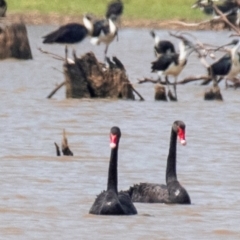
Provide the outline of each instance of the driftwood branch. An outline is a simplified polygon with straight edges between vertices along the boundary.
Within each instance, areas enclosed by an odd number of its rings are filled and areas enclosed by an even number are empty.
[[[140,100],[140,101],[144,101],[145,100],[140,94],[140,93],[135,90],[135,89],[132,85],[131,83],[130,85],[133,91],[134,92],[139,96]]]
[[[232,29],[237,33],[240,35],[240,30],[230,22],[229,21],[226,16],[226,15],[223,14],[214,3],[213,6],[213,7],[217,14],[219,14],[219,15],[224,22]]]
[[[153,84],[159,83],[159,80],[154,80],[149,78],[145,78],[141,80],[139,78],[138,80],[138,84],[140,84],[148,82],[155,83]]]
[[[38,48],[38,49],[41,53],[49,55],[55,59],[63,61],[65,61],[65,58],[59,55],[46,51],[41,48]]]
[[[210,23],[214,20],[212,19],[208,20],[207,20],[197,23],[188,23],[180,21],[170,21],[171,24],[175,24],[187,27],[197,27],[205,24]]]
[[[192,76],[185,78],[182,80],[177,82],[177,84],[188,84],[186,83],[202,80],[207,81],[211,81],[211,77],[204,75],[200,76]],[[163,81],[155,80],[149,78],[145,78],[141,80],[139,79],[138,78],[138,83],[140,84],[148,82],[155,84],[159,83],[163,85],[167,85],[166,84],[165,80],[163,83]],[[174,83],[169,82],[169,85],[174,85]]]
[[[211,77],[205,76],[193,77],[195,76],[191,76],[186,78],[185,78],[182,80],[177,82],[177,84],[185,84],[191,82],[202,80],[211,80]]]
[[[63,82],[56,87],[47,97],[49,99],[63,86],[64,86],[66,82],[65,81]]]

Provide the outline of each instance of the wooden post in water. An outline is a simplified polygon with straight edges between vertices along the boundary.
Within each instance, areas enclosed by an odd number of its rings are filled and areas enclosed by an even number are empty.
[[[24,23],[6,23],[2,22],[0,26],[0,59],[14,58],[27,60],[28,59],[32,59],[32,55],[28,39],[26,27]]]
[[[158,83],[158,84],[155,85],[155,100],[162,101],[167,101],[166,91],[164,86]]]

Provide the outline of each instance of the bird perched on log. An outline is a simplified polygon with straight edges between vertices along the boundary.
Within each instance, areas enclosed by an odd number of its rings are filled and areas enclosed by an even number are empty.
[[[72,44],[80,42],[85,39],[85,38],[88,34],[88,30],[83,24],[75,23],[70,23],[65,25],[64,25],[59,28],[56,30],[42,37],[44,38],[43,43],[47,44],[52,43]]]
[[[5,17],[7,8],[7,4],[5,0],[0,0],[0,17]]]
[[[167,40],[160,40],[159,35],[158,37],[152,29],[150,32],[151,37],[152,36],[154,40],[154,48],[155,56],[158,57],[163,54],[171,53],[175,53],[175,48],[172,42],[171,42]]]
[[[238,50],[240,46],[240,41],[235,39],[230,43],[223,46],[231,45],[235,45],[230,50],[229,49],[227,54],[226,54],[218,60],[209,66],[208,69],[209,76],[211,76],[213,80],[219,82],[223,77],[231,79],[234,79],[240,72],[240,54]],[[217,76],[221,77],[217,81]]]
[[[123,71],[125,71],[125,68],[121,61],[115,56],[114,57],[113,55],[112,60],[108,57],[106,57],[106,61],[108,64],[110,69],[119,69]]]
[[[71,151],[69,147],[68,142],[66,135],[65,128],[63,131],[62,146],[62,151],[63,155],[68,156],[73,156],[73,152]],[[56,148],[56,154],[57,156],[61,156],[60,148],[59,147],[57,143],[54,143]]]
[[[173,97],[172,100],[178,100],[177,99],[177,94],[176,90],[177,78],[187,63],[187,58],[190,53],[188,53],[188,49],[193,47],[192,43],[182,37],[177,37],[181,39],[180,43],[179,44],[179,53],[175,53],[163,54],[156,60],[151,63],[152,64],[151,68],[153,72],[157,72],[160,78],[163,74],[164,75],[166,80],[167,86],[169,83],[168,76],[174,76],[175,80],[173,84],[174,88],[175,99]]]

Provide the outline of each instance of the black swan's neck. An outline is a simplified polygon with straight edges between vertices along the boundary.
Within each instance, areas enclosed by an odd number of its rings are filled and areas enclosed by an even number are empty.
[[[117,194],[118,190],[118,174],[117,170],[118,158],[118,144],[116,147],[111,150],[110,162],[109,164],[108,181],[107,190],[112,190],[116,192]]]
[[[166,183],[168,183],[177,180],[176,167],[176,157],[177,139],[177,133],[172,129],[171,133],[170,144],[168,157],[167,161],[166,176]]]

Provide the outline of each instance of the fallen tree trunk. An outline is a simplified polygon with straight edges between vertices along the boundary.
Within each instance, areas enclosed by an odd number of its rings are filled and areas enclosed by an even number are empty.
[[[105,64],[98,62],[94,54],[91,52],[86,54],[80,58],[78,58],[73,53],[74,61],[70,61],[66,58],[64,65],[64,70],[66,90],[66,98],[116,98],[129,99],[134,100],[135,98],[133,91],[133,88],[126,74],[126,72],[122,65],[118,65],[116,61],[107,68]]]
[[[28,59],[32,59],[32,55],[28,39],[26,27],[23,23],[15,23],[11,24],[1,23],[0,28],[0,59],[14,58],[27,60]]]

